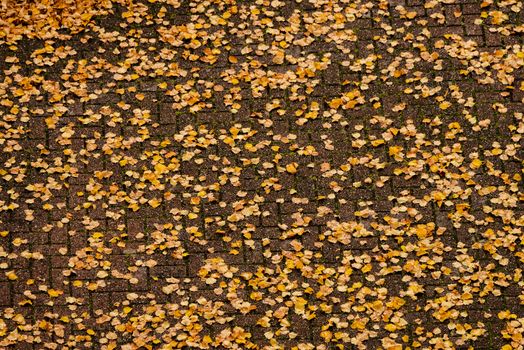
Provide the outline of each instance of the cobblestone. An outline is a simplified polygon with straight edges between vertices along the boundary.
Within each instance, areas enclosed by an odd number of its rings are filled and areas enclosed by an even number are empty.
[[[165,1],[113,1],[111,12],[86,18],[82,30],[67,36],[68,28],[30,39],[31,24],[23,22],[28,33],[12,38],[5,30],[23,20],[1,23],[0,148],[0,349],[258,348],[263,349],[523,349],[523,208],[524,54],[521,2],[513,1],[344,1]]]

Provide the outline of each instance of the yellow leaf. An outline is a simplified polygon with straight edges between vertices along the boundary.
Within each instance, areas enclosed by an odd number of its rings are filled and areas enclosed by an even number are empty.
[[[266,316],[264,316],[257,321],[257,325],[259,325],[265,328],[268,327],[270,327],[270,319]]]
[[[443,201],[446,197],[446,196],[443,192],[437,191],[435,192],[433,192],[433,198],[437,201]]]
[[[369,264],[364,265],[361,270],[364,273],[366,273],[372,270],[372,265],[368,263]]]
[[[387,331],[391,332],[395,332],[397,329],[397,327],[393,324],[390,323],[388,324],[384,327]]]
[[[10,280],[14,280],[18,279],[18,277],[14,271],[10,271],[5,273],[6,277]]]
[[[50,289],[48,291],[49,296],[53,297],[57,297],[63,294],[63,291],[60,290]]]
[[[308,301],[301,297],[299,297],[294,301],[295,307],[295,309],[299,311],[303,311],[304,310],[307,303],[307,302]]]
[[[370,143],[375,147],[377,147],[385,143],[386,142],[382,139],[377,139],[379,140],[374,140]]]
[[[45,210],[51,210],[53,207],[54,206],[48,203],[47,203],[45,204],[44,204],[42,208]]]
[[[73,283],[73,286],[76,287],[81,287],[83,284],[83,282],[79,280],[75,280]]]
[[[329,107],[335,109],[339,108],[342,103],[342,100],[339,98],[335,98],[329,102]]]
[[[138,204],[136,203],[132,203],[128,205],[128,208],[133,209],[131,210],[136,211],[140,208]]]
[[[356,320],[351,324],[351,328],[354,329],[362,330],[365,329],[365,325],[362,321],[358,320]]]
[[[88,21],[92,18],[92,14],[86,13],[83,14],[79,17],[84,21]]]
[[[291,174],[295,174],[297,171],[297,166],[298,164],[294,162],[293,163],[289,163],[291,164],[286,165],[286,171],[290,173]]]
[[[513,319],[517,317],[514,313],[513,315],[509,310],[503,310],[505,311],[500,311],[498,314],[498,318],[502,320],[507,319]]]
[[[232,144],[233,146],[235,142],[234,139],[228,136],[229,137],[224,138],[223,142],[231,146]]]
[[[164,164],[160,163],[158,163],[153,167],[155,168],[155,172],[160,173],[161,173],[165,172],[167,168]]]
[[[478,159],[474,159],[471,163],[471,168],[475,169],[479,168],[482,164],[482,161]]]
[[[402,148],[401,146],[393,146],[389,147],[389,154],[390,156],[394,156],[401,152]]]
[[[205,335],[203,338],[203,342],[204,344],[208,344],[212,342],[212,338],[208,335]]]
[[[448,109],[451,105],[451,103],[447,101],[444,101],[440,103],[439,106],[440,109],[444,110]]]
[[[399,297],[393,297],[391,301],[386,304],[387,307],[393,309],[397,310],[398,309],[404,305],[406,303],[405,300]]]

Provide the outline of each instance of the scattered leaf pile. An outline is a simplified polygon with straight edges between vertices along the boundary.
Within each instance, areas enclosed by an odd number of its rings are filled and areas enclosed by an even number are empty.
[[[282,0],[14,1],[3,1],[0,19],[0,348],[77,349],[391,349],[524,349],[524,185],[524,14],[522,1],[394,0]]]

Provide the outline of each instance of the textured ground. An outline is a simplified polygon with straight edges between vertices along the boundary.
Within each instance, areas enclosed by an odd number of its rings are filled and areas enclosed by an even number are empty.
[[[524,349],[524,189],[523,185],[524,87],[524,13],[522,1],[508,0],[256,1],[227,0],[71,1],[50,0],[29,2],[3,1],[0,27],[0,349],[190,349]]]

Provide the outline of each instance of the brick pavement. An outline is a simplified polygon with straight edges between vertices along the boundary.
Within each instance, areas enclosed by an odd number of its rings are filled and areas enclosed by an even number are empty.
[[[62,30],[38,29],[40,21],[2,21],[0,60],[1,69],[0,292],[0,348],[19,349],[257,348],[264,349],[523,349],[524,318],[523,265],[524,192],[523,187],[524,15],[520,1],[416,0],[364,1],[165,1],[114,1],[108,13],[79,16]],[[2,18],[18,18],[4,10]]]

